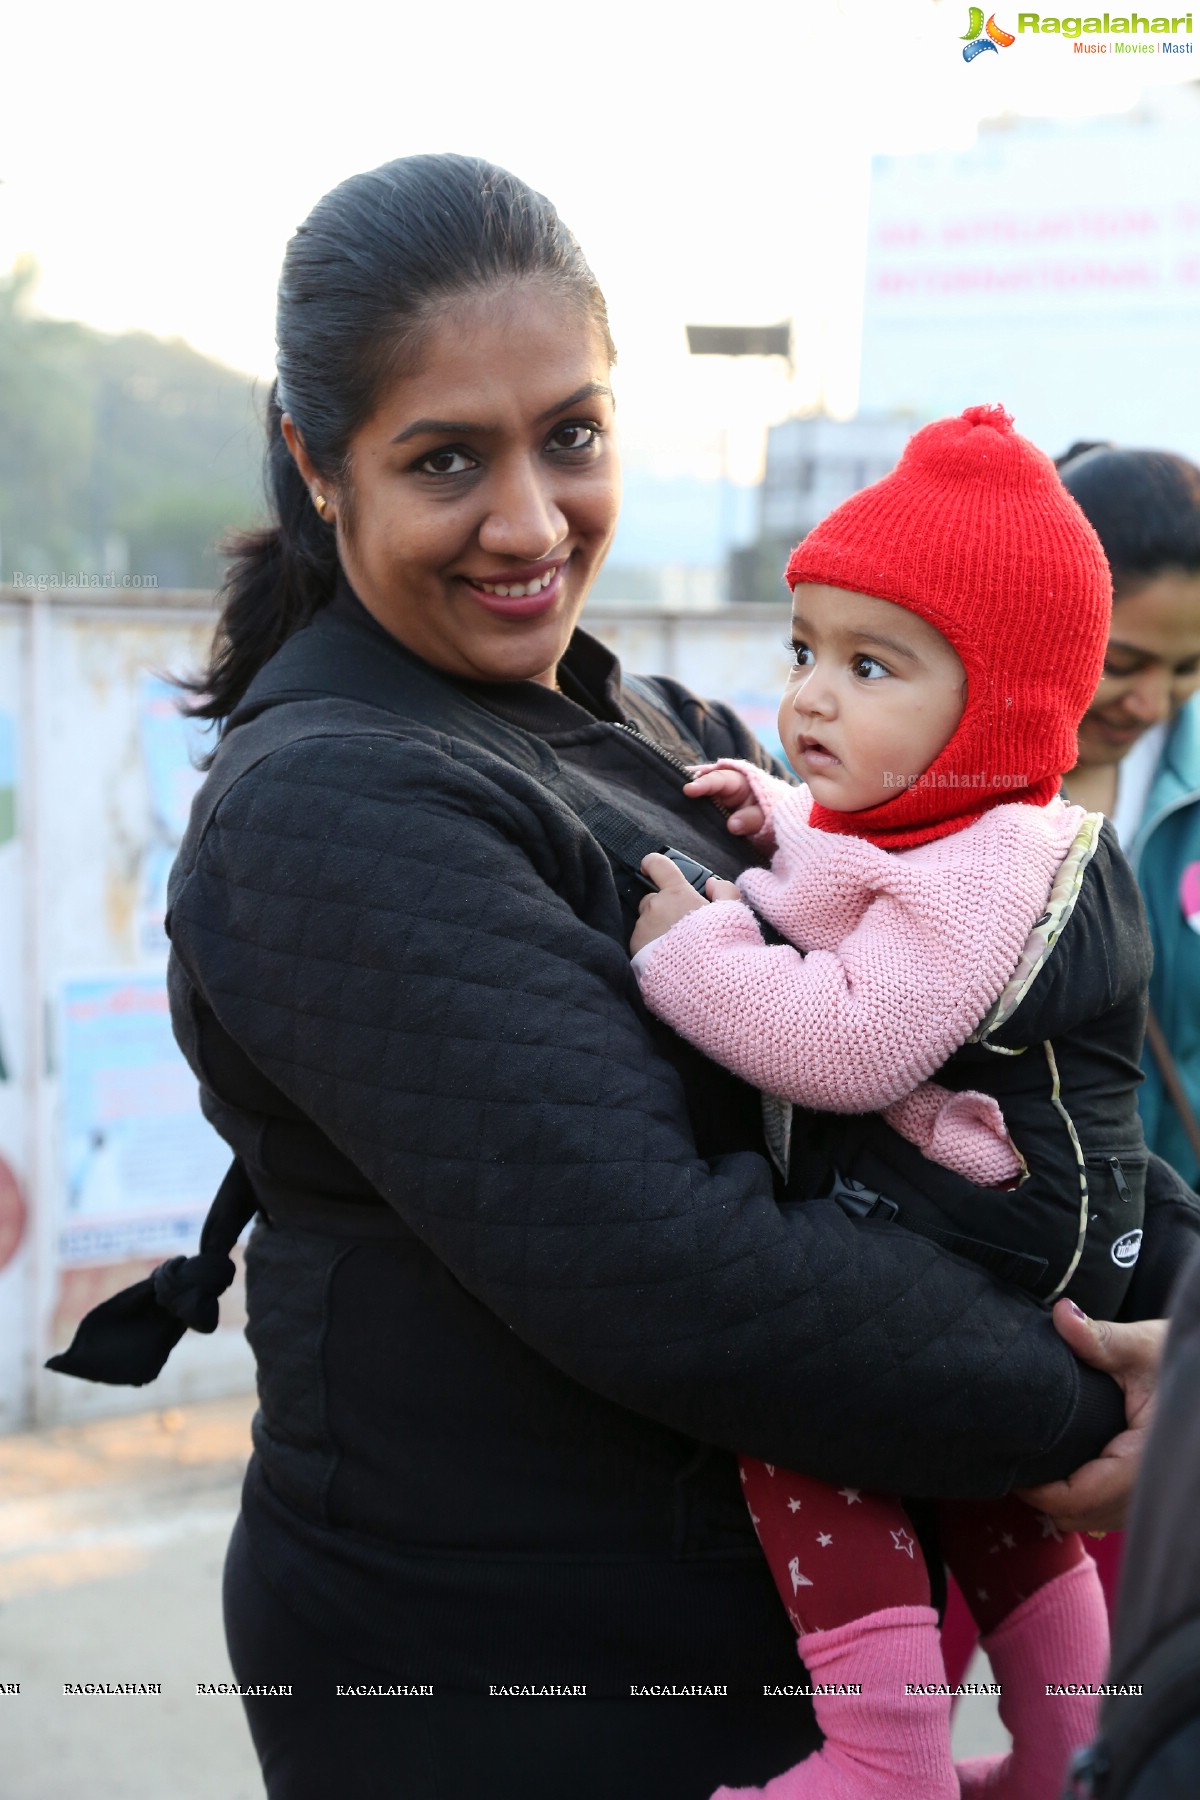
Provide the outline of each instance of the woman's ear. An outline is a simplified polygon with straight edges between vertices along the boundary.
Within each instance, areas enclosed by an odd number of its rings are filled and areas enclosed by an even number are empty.
[[[299,471],[318,514],[325,524],[332,525],[336,522],[336,513],[329,508],[330,496],[325,490],[327,485],[320,476],[307,452],[299,432],[290,414],[284,412],[281,416],[281,430],[288,449]]]
[[[291,415],[285,412],[281,418],[281,429],[289,451],[310,491],[319,489],[321,484],[319,475],[307,453],[302,439]]]

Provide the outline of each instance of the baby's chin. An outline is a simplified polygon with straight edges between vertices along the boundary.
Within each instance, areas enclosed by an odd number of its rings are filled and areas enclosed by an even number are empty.
[[[876,790],[864,790],[859,784],[846,780],[844,773],[837,776],[815,773],[811,776],[802,772],[801,776],[817,802],[829,812],[854,813],[870,810],[897,797],[899,789],[886,789],[881,786]]]

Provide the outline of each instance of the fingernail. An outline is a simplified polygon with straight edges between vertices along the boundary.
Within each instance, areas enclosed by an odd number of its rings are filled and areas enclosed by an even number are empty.
[[[1075,1316],[1083,1320],[1087,1321],[1088,1315],[1072,1300],[1067,1302]]]

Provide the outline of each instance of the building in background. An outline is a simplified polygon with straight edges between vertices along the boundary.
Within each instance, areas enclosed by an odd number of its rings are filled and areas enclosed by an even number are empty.
[[[863,414],[845,422],[822,415],[791,418],[768,428],[763,482],[758,490],[759,514],[756,541],[734,553],[732,561],[732,597],[741,603],[783,601],[782,579],[790,551],[835,506],[891,471],[918,422],[908,415]]]
[[[769,428],[764,479],[760,492],[760,536],[794,545],[843,500],[892,471],[915,424],[911,417],[862,414],[846,422],[822,416],[790,419]]]
[[[1110,439],[1200,456],[1200,83],[1154,91],[1130,114],[1075,122],[1015,120],[990,123],[969,152],[877,159],[872,176],[860,401],[865,411],[905,410],[927,420],[985,400],[1004,402],[1021,430],[1052,455],[1079,439]]]

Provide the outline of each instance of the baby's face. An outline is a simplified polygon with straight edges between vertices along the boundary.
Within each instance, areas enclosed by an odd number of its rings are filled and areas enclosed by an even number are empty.
[[[819,803],[835,811],[864,811],[894,798],[929,767],[954,733],[966,702],[966,672],[955,650],[933,626],[903,607],[881,599],[826,586],[799,585],[793,593],[792,643],[796,659],[779,708],[779,732],[787,758]]]

